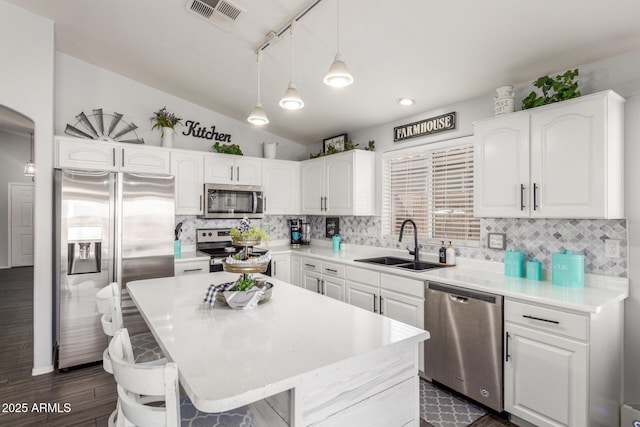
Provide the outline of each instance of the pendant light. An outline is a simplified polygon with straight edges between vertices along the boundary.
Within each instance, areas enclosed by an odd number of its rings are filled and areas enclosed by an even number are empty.
[[[296,110],[300,109],[304,107],[304,103],[301,98],[299,94],[293,81],[294,67],[294,33],[296,24],[295,20],[290,23],[291,57],[291,73],[289,85],[282,98],[279,102],[279,104],[282,108],[290,110]]]
[[[340,53],[340,31],[339,8],[340,0],[336,0],[337,6],[336,5],[337,17],[337,51],[335,58],[323,80],[325,84],[330,86],[340,88],[348,86],[352,84],[354,80],[347,67],[346,63],[344,62]]]
[[[269,122],[268,118],[262,106],[260,98],[260,67],[262,56],[262,52],[260,49],[256,52],[257,70],[257,102],[255,107],[247,119],[248,122],[254,125],[258,126],[262,126],[268,124]]]
[[[29,162],[26,163],[24,169],[24,176],[28,176],[33,177],[35,176],[35,163],[33,162],[34,140],[34,136],[32,132],[31,134],[31,141],[30,154],[30,158]]]

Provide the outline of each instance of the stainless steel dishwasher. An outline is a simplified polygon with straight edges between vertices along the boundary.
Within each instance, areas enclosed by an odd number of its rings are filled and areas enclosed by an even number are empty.
[[[488,407],[500,412],[503,410],[503,366],[502,362],[503,296],[432,282],[425,282],[425,329],[430,332],[431,337],[425,343],[425,374],[434,380],[451,388]]]

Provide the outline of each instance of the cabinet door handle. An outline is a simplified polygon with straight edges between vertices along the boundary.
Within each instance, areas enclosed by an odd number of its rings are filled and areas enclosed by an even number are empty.
[[[383,298],[384,297],[380,296],[380,306],[379,311],[381,315],[385,314],[383,312]]]
[[[521,211],[523,211],[525,207],[524,202],[524,192],[525,188],[524,184],[521,184],[520,188],[521,204],[520,209],[521,207]]]
[[[507,331],[506,335],[505,354],[505,362],[508,362],[510,358],[509,349],[510,335]]]
[[[267,212],[267,198],[263,196],[263,211],[266,212]]]
[[[112,150],[112,166],[115,167],[116,165],[116,150],[115,146]]]
[[[201,271],[204,269],[202,268],[197,268],[195,269],[186,269],[182,271],[186,273],[189,272]]]
[[[534,183],[533,186],[533,209],[536,210],[537,210],[537,191],[538,187],[536,183]]]
[[[322,196],[320,197],[321,201],[320,210],[323,211],[323,198]]]
[[[233,166],[231,166],[230,169],[230,178],[231,176],[230,180],[233,181]]]
[[[321,280],[321,294],[325,295],[325,281],[323,280]]]
[[[377,299],[377,295],[374,294],[373,297],[373,312],[376,313],[377,313],[377,309],[376,305]]]
[[[272,263],[273,267],[273,276],[275,277],[277,276],[276,269],[277,263],[274,262]]]
[[[125,165],[125,158],[124,160],[125,154],[125,149],[123,148],[121,152],[121,167],[124,167]]]
[[[237,165],[236,171],[237,170],[236,179],[237,181],[241,181],[240,180],[239,165],[238,167]]]
[[[558,321],[541,318],[529,315],[523,315],[523,317],[529,319],[534,320],[551,323],[556,324],[560,324],[560,322]]]
[[[203,197],[201,194],[199,197],[199,210],[202,211],[202,207]]]
[[[318,278],[316,278],[317,284],[317,293],[321,293],[320,290],[320,279]]]
[[[324,197],[324,207],[325,213],[328,209],[327,197]]]

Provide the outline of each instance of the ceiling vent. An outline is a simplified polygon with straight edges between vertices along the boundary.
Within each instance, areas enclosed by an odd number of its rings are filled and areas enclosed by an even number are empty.
[[[227,0],[187,0],[186,9],[190,12],[220,27],[226,31],[230,31],[239,17],[245,10],[237,5]]]

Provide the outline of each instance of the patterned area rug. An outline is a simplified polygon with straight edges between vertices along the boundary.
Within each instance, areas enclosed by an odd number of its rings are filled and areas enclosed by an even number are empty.
[[[423,379],[420,379],[420,408],[421,418],[425,421],[427,426],[442,427],[466,427],[473,423],[487,413],[484,409],[469,402],[438,387]]]

